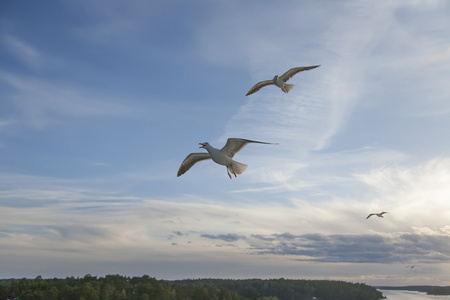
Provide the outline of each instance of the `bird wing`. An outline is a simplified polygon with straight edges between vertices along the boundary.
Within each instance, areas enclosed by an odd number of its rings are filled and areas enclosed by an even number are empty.
[[[387,212],[384,211],[380,213],[381,216],[387,213]]]
[[[247,93],[246,96],[250,95],[256,92],[262,88],[262,87],[273,84],[273,81],[271,80],[265,80],[267,81],[263,81],[259,82],[252,87]]]
[[[368,215],[366,219],[367,219],[372,216],[376,214],[372,213]]]
[[[279,78],[285,82],[286,82],[295,75],[300,72],[316,68],[320,66],[321,65],[314,65],[316,66],[311,66],[299,67],[293,68],[289,70],[279,77]]]
[[[239,152],[241,150],[249,143],[271,144],[274,144],[272,143],[271,143],[256,141],[238,138],[228,138],[226,145],[219,151],[225,154],[231,158],[233,158],[235,154]]]
[[[178,177],[185,173],[186,172],[195,164],[200,161],[206,160],[211,158],[209,154],[210,153],[191,153],[185,158],[180,167],[178,171],[177,176]]]

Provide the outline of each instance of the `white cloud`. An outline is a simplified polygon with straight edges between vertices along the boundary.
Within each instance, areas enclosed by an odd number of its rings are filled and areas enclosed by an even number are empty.
[[[11,177],[5,183],[12,186],[10,193],[4,191],[1,198],[3,216],[0,234],[8,261],[17,262],[18,257],[26,254],[23,249],[27,249],[44,261],[54,257],[56,250],[71,261],[62,264],[72,268],[72,263],[94,262],[99,254],[109,250],[108,254],[102,255],[101,262],[114,263],[119,255],[122,261],[133,262],[146,261],[145,265],[152,266],[159,260],[174,260],[183,253],[183,264],[194,261],[200,263],[214,259],[219,264],[236,261],[238,255],[256,273],[261,259],[265,266],[279,265],[273,272],[280,272],[287,276],[289,268],[277,271],[281,264],[295,264],[295,259],[304,257],[277,251],[294,251],[284,242],[277,247],[253,236],[283,238],[302,236],[311,240],[316,235],[322,236],[328,243],[342,245],[341,239],[363,240],[381,236],[392,242],[398,237],[404,238],[407,245],[409,237],[438,242],[440,236],[448,236],[448,228],[437,222],[418,222],[410,219],[412,211],[407,216],[402,206],[411,204],[396,198],[395,190],[400,187],[398,194],[415,193],[415,184],[432,189],[445,190],[445,178],[433,185],[432,175],[447,174],[449,159],[441,159],[411,169],[395,168],[355,175],[356,179],[375,191],[368,191],[369,200],[336,197],[314,201],[310,198],[290,196],[289,202],[248,200],[243,202],[229,201],[233,196],[227,196],[223,199],[185,195],[163,199],[125,196],[117,192],[96,190],[78,187],[87,184],[82,182],[33,177]],[[384,219],[365,219],[366,214],[388,202],[385,197],[389,198],[390,212]],[[447,220],[448,216],[439,216],[449,209],[435,206],[432,211],[437,219]],[[253,246],[272,251],[258,258],[252,258]],[[166,264],[166,271],[161,273],[166,279],[174,276],[170,264]],[[20,207],[19,203],[23,200],[44,203]],[[4,205],[15,194],[16,205]],[[420,219],[424,207],[417,207],[416,216]],[[391,259],[402,267],[401,257]],[[438,252],[428,254],[432,259],[438,259]],[[379,171],[383,173],[388,180],[380,180]],[[360,261],[370,260],[369,252]],[[300,277],[324,274],[313,272]],[[152,252],[152,260],[148,260],[148,252]],[[336,271],[335,276],[340,279],[341,273]],[[320,247],[319,242],[312,242],[315,246]],[[201,274],[212,271],[206,268]],[[333,272],[326,272],[329,279]],[[264,191],[264,196],[272,191]],[[361,247],[371,246],[363,243]]]
[[[443,228],[447,225],[446,220],[448,220],[450,207],[447,200],[450,198],[450,160],[447,156],[430,160],[421,164],[407,167],[405,166],[394,166],[375,169],[368,173],[355,175],[355,178],[371,187],[379,209],[395,211],[393,216],[398,224],[398,230],[414,227]]]

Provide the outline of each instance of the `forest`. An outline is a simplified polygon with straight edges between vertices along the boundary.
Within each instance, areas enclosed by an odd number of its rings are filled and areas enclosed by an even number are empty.
[[[92,276],[88,274],[83,277],[75,277],[44,279],[39,275],[34,279],[6,279],[0,280],[0,300],[12,299],[17,300],[21,299],[26,300],[30,299],[51,300],[121,300],[125,299],[140,300],[304,300],[316,299],[321,300],[377,300],[383,298],[381,292],[372,287],[362,283],[352,283],[340,281],[316,280],[307,280],[273,279],[264,280],[260,279],[230,280],[226,279],[195,279],[171,281],[158,280],[147,275],[140,277],[129,277],[118,275],[107,275],[103,277]]]
[[[415,285],[417,286],[384,286],[376,287],[380,289],[391,290],[407,290],[414,291],[425,292],[430,295],[450,295],[450,286],[428,286],[430,285],[419,286]]]

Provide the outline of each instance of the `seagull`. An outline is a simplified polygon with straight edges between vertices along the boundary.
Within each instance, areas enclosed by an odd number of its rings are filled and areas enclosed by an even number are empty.
[[[372,216],[375,215],[382,218],[384,217],[382,216],[388,212],[384,212],[384,211],[380,213],[373,213],[369,214],[366,218],[367,219]]]
[[[234,155],[244,148],[247,144],[251,143],[268,144],[273,144],[275,143],[270,143],[250,140],[238,138],[229,138],[225,146],[220,150],[213,147],[207,142],[199,143],[200,147],[206,149],[209,153],[192,153],[187,156],[182,163],[178,171],[177,178],[186,172],[195,164],[200,161],[211,159],[218,164],[223,165],[227,167],[227,173],[231,180],[232,178],[230,172],[236,177],[241,174],[246,170],[247,166],[246,164],[243,164],[233,160]]]
[[[276,75],[272,80],[267,80],[259,82],[252,87],[248,92],[246,96],[250,95],[256,92],[262,88],[263,87],[269,85],[274,84],[280,88],[283,92],[287,93],[294,88],[294,84],[286,84],[287,81],[299,72],[308,70],[316,68],[320,66],[321,65],[314,65],[316,66],[297,67],[289,70],[282,75],[280,76]]]

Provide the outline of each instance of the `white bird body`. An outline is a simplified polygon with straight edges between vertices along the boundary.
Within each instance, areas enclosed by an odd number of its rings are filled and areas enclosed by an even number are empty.
[[[385,218],[382,216],[388,212],[383,212],[385,211],[378,213],[372,213],[367,216],[366,219],[370,218],[372,216],[376,215],[378,217]]]
[[[231,176],[229,172],[230,170],[234,175],[235,177],[241,174],[246,170],[247,166],[248,165],[244,164],[238,162],[234,160],[228,155],[220,150],[216,148],[215,148],[208,143],[204,143],[203,147],[207,150],[210,155],[211,159],[218,164],[223,165],[227,167],[227,172],[231,179]]]
[[[246,96],[250,95],[260,90],[262,87],[273,84],[280,88],[283,92],[287,93],[294,88],[294,84],[286,84],[287,81],[299,72],[308,70],[316,68],[320,66],[321,65],[314,65],[316,66],[297,67],[289,70],[282,75],[280,76],[276,75],[272,80],[267,80],[259,82],[252,87],[247,93]]]
[[[282,80],[279,76],[276,75],[273,79],[273,84],[279,87],[283,92],[287,93],[294,88],[294,84],[286,84],[286,82]]]
[[[273,143],[269,143],[249,140],[236,138],[229,138],[225,146],[220,150],[211,146],[208,142],[203,143],[199,143],[201,148],[207,149],[208,153],[192,153],[188,155],[182,163],[178,171],[177,176],[180,176],[186,172],[196,163],[203,160],[212,159],[216,163],[227,167],[227,173],[231,180],[232,179],[230,172],[236,177],[246,171],[247,165],[233,160],[234,155],[237,153],[249,143],[271,144]]]

